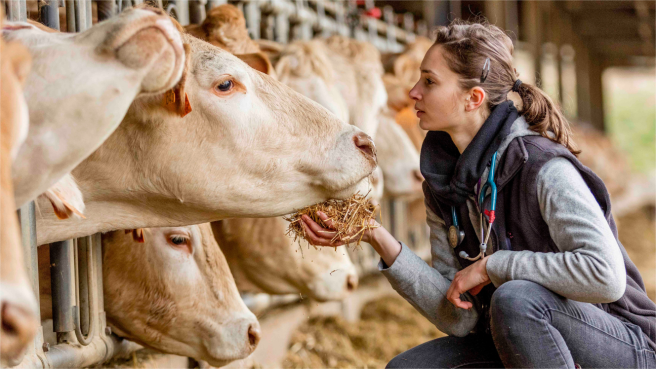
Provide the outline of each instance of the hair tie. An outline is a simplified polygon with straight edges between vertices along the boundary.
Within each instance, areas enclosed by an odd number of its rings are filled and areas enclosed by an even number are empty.
[[[480,83],[484,83],[486,79],[488,76],[490,69],[490,57],[486,58],[483,68],[480,80]]]
[[[519,93],[519,87],[521,86],[522,82],[520,79],[517,79],[514,84],[511,90],[512,91]]]

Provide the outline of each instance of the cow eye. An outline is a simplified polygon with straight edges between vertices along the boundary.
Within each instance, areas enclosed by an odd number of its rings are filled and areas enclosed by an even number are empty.
[[[175,235],[177,236],[171,236],[170,239],[171,243],[172,243],[175,245],[182,245],[186,244],[189,240],[188,238],[181,236]]]
[[[226,80],[217,85],[217,89],[222,92],[226,92],[232,89],[234,85],[233,81],[231,80]]]

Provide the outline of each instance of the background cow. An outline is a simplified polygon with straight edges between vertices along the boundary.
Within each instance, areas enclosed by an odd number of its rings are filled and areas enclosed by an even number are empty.
[[[191,357],[206,361],[215,366],[222,366],[232,361],[246,357],[254,350],[260,340],[260,330],[258,321],[245,305],[238,292],[225,258],[215,241],[209,224],[181,227],[143,229],[144,243],[136,243],[131,231],[115,231],[103,235],[103,281],[105,309],[108,324],[117,335],[162,352]],[[49,262],[49,247],[39,247],[39,262],[41,310],[43,320],[52,317]]]

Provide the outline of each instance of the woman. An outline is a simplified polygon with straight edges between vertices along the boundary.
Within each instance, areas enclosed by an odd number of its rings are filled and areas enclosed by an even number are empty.
[[[493,25],[459,23],[437,29],[437,40],[427,53],[421,65],[421,78],[411,91],[422,129],[430,130],[422,146],[421,161],[428,224],[431,230],[432,268],[395,239],[382,227],[366,232],[364,239],[381,255],[380,269],[399,293],[449,337],[432,340],[399,355],[387,367],[423,368],[460,367],[643,367],[656,368],[656,306],[646,295],[640,275],[618,240],[608,194],[602,181],[578,161],[567,121],[541,89],[520,82],[512,65],[513,43],[505,33]],[[304,216],[307,239],[314,245],[330,246],[333,233]],[[522,105],[519,112],[507,95],[518,93]]]

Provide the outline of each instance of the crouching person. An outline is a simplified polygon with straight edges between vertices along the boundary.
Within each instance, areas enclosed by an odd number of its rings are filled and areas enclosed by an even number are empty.
[[[600,178],[579,162],[568,123],[553,103],[539,88],[520,82],[512,64],[513,43],[503,31],[492,25],[456,23],[438,29],[436,43],[427,51],[421,66],[421,78],[410,92],[423,129],[429,130],[422,147],[421,160],[428,223],[431,230],[432,268],[381,227],[366,231],[362,240],[371,244],[381,257],[379,268],[398,292],[449,337],[432,340],[397,356],[387,366],[393,368],[528,367],[571,368],[577,366],[593,368],[656,368],[656,305],[647,297],[640,274],[617,238],[608,192]],[[308,240],[315,245],[329,245],[333,234],[310,219],[303,218]],[[521,103],[518,111],[510,97]]]

